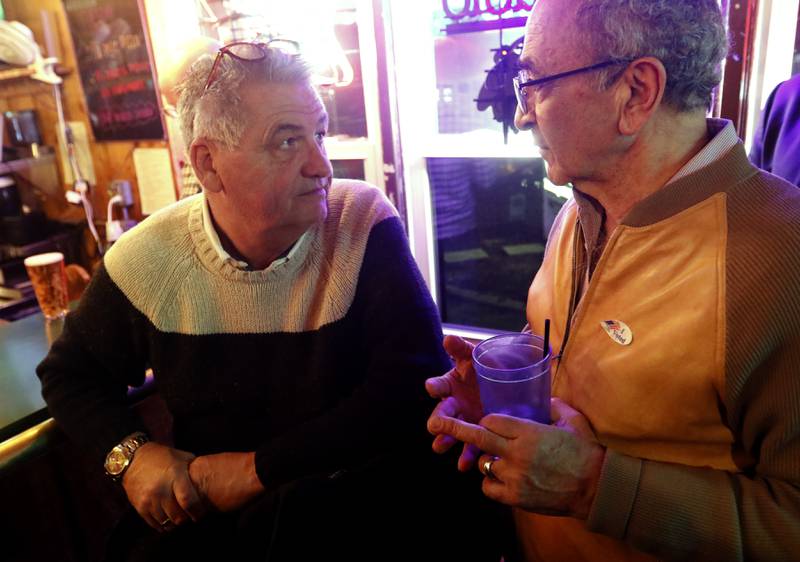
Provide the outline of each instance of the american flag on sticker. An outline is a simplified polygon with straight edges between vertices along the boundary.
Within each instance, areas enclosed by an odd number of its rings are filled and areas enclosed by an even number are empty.
[[[632,332],[628,326],[624,322],[617,320],[605,320],[600,322],[600,325],[613,341],[624,346],[630,345],[633,338]]]

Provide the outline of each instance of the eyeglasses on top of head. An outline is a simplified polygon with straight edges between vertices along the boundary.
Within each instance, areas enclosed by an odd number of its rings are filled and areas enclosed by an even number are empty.
[[[560,79],[579,74],[597,70],[610,66],[620,64],[627,64],[636,59],[611,59],[599,63],[579,68],[532,80],[524,80],[524,74],[525,70],[520,70],[517,76],[513,78],[514,88],[518,107],[523,114],[527,114],[528,110],[527,103],[527,93],[524,88],[542,85]]]
[[[213,83],[222,58],[226,54],[238,60],[245,62],[257,62],[266,58],[268,49],[275,49],[291,55],[298,55],[300,51],[299,43],[290,39],[276,38],[264,42],[256,41],[238,41],[232,42],[220,48],[213,63],[204,87],[203,92],[205,94]]]

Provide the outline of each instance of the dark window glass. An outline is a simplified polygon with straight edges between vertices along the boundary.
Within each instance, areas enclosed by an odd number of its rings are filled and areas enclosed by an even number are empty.
[[[528,288],[541,263],[548,234],[556,214],[566,200],[544,189],[544,166],[541,159],[495,158],[427,158],[427,164],[433,202],[438,270],[438,297],[443,323],[503,330],[518,331],[526,324],[525,305]]]
[[[365,180],[364,160],[358,159],[354,159],[342,160],[339,159],[335,160],[331,160],[334,178]]]

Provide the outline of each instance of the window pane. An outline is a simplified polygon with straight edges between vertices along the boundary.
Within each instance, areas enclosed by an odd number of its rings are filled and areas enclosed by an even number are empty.
[[[319,92],[330,118],[329,135],[358,138],[367,136],[367,130],[359,37],[357,3],[352,0],[306,0],[299,6],[287,9],[285,2],[277,0],[209,0],[209,5],[223,23],[214,29],[223,44],[235,40],[287,38],[298,42],[302,53],[311,66],[314,81],[319,85]]]
[[[547,236],[554,218],[566,199],[545,189],[543,163],[541,159],[497,158],[427,158],[427,164],[433,201],[438,270],[438,298],[443,322],[501,330],[519,331],[525,324],[525,299],[532,279],[541,264]]]
[[[446,35],[443,30],[447,24],[452,22],[444,17],[444,12],[440,9],[434,15],[436,76],[438,96],[439,133],[467,133],[478,130],[490,130],[498,133],[498,141],[502,143],[502,124],[496,120],[490,103],[480,104],[485,109],[479,110],[476,100],[502,94],[508,96],[510,105],[506,108],[512,116],[516,104],[512,89],[503,86],[503,73],[499,71],[487,74],[499,61],[495,61],[495,51],[502,45],[509,46],[523,35],[524,28],[512,28],[501,31],[497,30],[471,32]],[[516,71],[516,57],[512,57],[513,63],[508,69],[507,83]],[[492,89],[482,91],[482,87],[487,80]]]
[[[355,10],[344,11],[337,11],[337,23],[333,26],[336,39],[348,64],[333,69],[332,74],[342,81],[338,86],[323,86],[319,88],[320,94],[329,116],[329,135],[334,136],[340,135],[348,137],[367,137],[366,114],[364,100],[364,88],[362,80],[361,62],[358,29],[355,16]],[[352,76],[345,75],[352,69]]]
[[[754,25],[755,33],[754,45],[747,72],[748,79],[744,81],[748,88],[745,98],[747,106],[745,123],[740,126],[745,130],[739,133],[745,141],[746,150],[750,153],[760,117],[770,94],[777,85],[791,77],[794,65],[797,28],[798,0],[782,0],[781,2],[759,3],[757,17]]]
[[[348,179],[365,180],[364,160],[356,159],[349,159],[345,160],[342,159],[330,160],[333,168],[333,178]]]

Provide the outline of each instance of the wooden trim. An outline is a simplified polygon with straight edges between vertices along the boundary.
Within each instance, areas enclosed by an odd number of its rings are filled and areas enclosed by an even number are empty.
[[[723,0],[723,10],[727,12],[728,29],[731,42],[731,48],[725,63],[723,80],[720,91],[720,116],[732,121],[740,137],[744,135],[746,125],[749,89],[757,14],[758,10],[758,0]]]
[[[793,63],[792,74],[794,75],[800,73],[800,6],[798,7],[797,22],[795,40]]]
[[[389,26],[390,9],[386,0],[372,0],[372,8],[377,60],[377,79],[380,120],[380,131],[383,159],[382,166],[385,179],[385,192],[397,209],[404,225],[408,225],[405,188],[402,170],[402,156],[399,136],[394,133],[400,129],[397,122],[396,91],[394,82],[393,65],[394,53],[391,32],[386,32]]]

